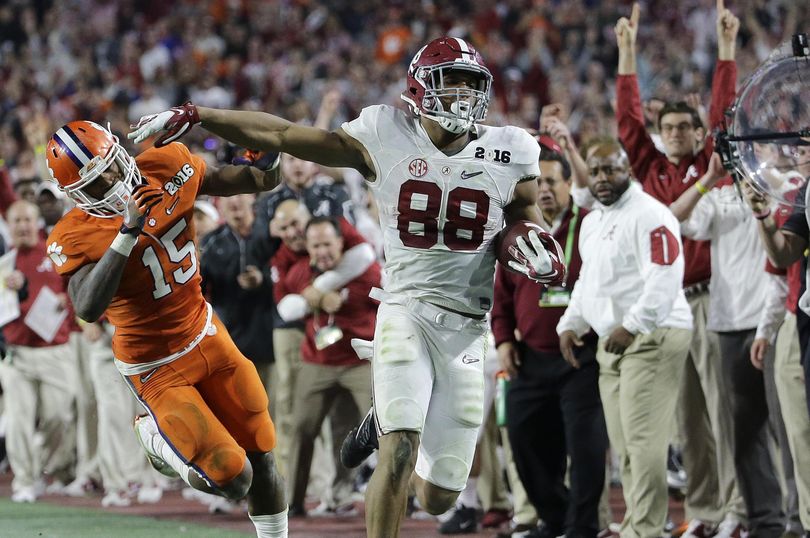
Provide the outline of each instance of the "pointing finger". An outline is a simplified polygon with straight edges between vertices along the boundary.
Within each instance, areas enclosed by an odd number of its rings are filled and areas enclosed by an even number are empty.
[[[630,23],[632,28],[638,28],[638,26],[640,15],[640,6],[638,2],[635,2],[633,5],[631,14]],[[718,0],[718,2],[722,2],[722,0]]]

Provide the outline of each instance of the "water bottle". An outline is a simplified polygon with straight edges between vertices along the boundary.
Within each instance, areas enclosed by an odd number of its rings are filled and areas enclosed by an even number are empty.
[[[506,403],[507,392],[509,387],[509,381],[508,372],[501,370],[496,373],[496,393],[495,397],[496,415],[496,425],[499,427],[505,427],[507,422]]]

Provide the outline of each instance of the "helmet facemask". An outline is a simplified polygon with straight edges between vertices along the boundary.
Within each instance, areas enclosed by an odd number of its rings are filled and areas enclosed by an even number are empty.
[[[79,171],[80,181],[63,188],[64,192],[76,205],[80,209],[93,216],[104,218],[110,218],[124,214],[127,203],[135,186],[141,182],[141,176],[135,161],[118,142],[118,138],[113,135],[115,143],[109,151],[106,156],[97,155]],[[101,199],[97,199],[86,193],[85,189],[100,177],[115,162],[122,173],[122,178],[118,180],[106,191]]]
[[[492,77],[490,73],[485,67],[474,64],[466,64],[456,61],[452,61],[430,66],[419,67],[415,79],[426,88],[420,109],[420,114],[435,121],[446,130],[455,134],[461,134],[471,129],[475,123],[485,119],[489,103]],[[459,87],[445,87],[445,78],[452,71],[472,74],[477,82],[477,88]],[[442,99],[450,98],[450,104],[447,111]]]

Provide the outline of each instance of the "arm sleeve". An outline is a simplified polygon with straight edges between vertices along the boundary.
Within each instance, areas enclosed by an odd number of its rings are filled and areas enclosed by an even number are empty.
[[[288,294],[278,303],[277,310],[282,320],[286,322],[296,321],[305,317],[309,312],[309,308],[306,300],[302,295],[296,294]]]
[[[680,223],[680,233],[685,237],[695,240],[710,240],[712,233],[712,227],[715,214],[715,206],[714,195],[718,190],[714,189],[700,199],[694,208],[690,216],[685,220]]]
[[[378,131],[378,127],[382,116],[386,117],[391,116],[389,109],[392,108],[385,105],[374,105],[362,109],[360,115],[355,119],[348,122],[344,122],[341,126],[342,130],[357,140],[364,146],[373,162],[375,169],[374,171],[379,181],[381,172],[377,160],[377,156],[382,148],[382,142]]]
[[[784,319],[786,310],[785,303],[788,292],[787,277],[769,273],[767,277],[768,279],[768,292],[765,303],[760,315],[755,338],[758,339],[767,339],[772,345],[775,340],[779,328]]]
[[[733,104],[736,96],[736,91],[737,67],[735,61],[728,60],[724,61],[718,61],[714,72],[712,84],[712,94],[709,115],[709,122],[708,131],[712,132],[723,124],[725,111]],[[713,148],[713,137],[710,136],[706,142],[704,150],[710,158]]]
[[[652,160],[660,154],[646,128],[640,98],[637,75],[618,75],[616,83],[616,97],[617,101],[616,116],[618,127],[618,136],[628,155],[632,169],[638,180],[643,184],[648,179],[648,173]]]
[[[351,281],[363,274],[376,261],[376,257],[373,247],[367,243],[362,243],[345,251],[340,262],[333,270],[327,271],[315,278],[313,282],[313,286],[323,293],[336,290],[345,286]]]
[[[505,269],[498,263],[496,268],[493,306],[491,316],[491,325],[496,347],[504,342],[510,342],[515,340],[515,336],[514,332],[517,325],[514,298],[515,287],[513,282],[507,274]]]
[[[583,306],[582,301],[582,292],[583,286],[581,283],[582,273],[580,273],[580,277],[574,285],[568,307],[567,307],[556,328],[558,336],[567,330],[575,332],[580,337],[586,334],[590,330],[590,326],[583,316],[582,311]]]
[[[674,217],[670,219],[658,219],[652,222],[656,215],[649,215],[640,222],[634,247],[643,282],[642,294],[626,313],[622,322],[623,327],[632,333],[649,334],[665,320],[671,311],[675,300],[681,292],[684,269],[684,259],[678,229]]]

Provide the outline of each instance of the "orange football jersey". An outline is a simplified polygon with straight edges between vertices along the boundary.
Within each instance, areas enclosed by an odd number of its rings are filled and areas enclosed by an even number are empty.
[[[128,363],[147,362],[169,356],[182,350],[204,329],[207,316],[207,307],[201,291],[199,270],[194,241],[193,205],[202,184],[206,166],[202,158],[192,154],[185,145],[176,142],[162,148],[150,148],[136,158],[137,165],[146,182],[163,187],[163,197],[151,210],[146,219],[144,231],[130,255],[118,289],[106,311],[107,320],[116,328],[112,344],[115,358]],[[93,217],[74,207],[57,223],[47,240],[48,252],[60,275],[71,275],[84,265],[99,261],[115,238],[122,223],[122,217],[105,218]]]

